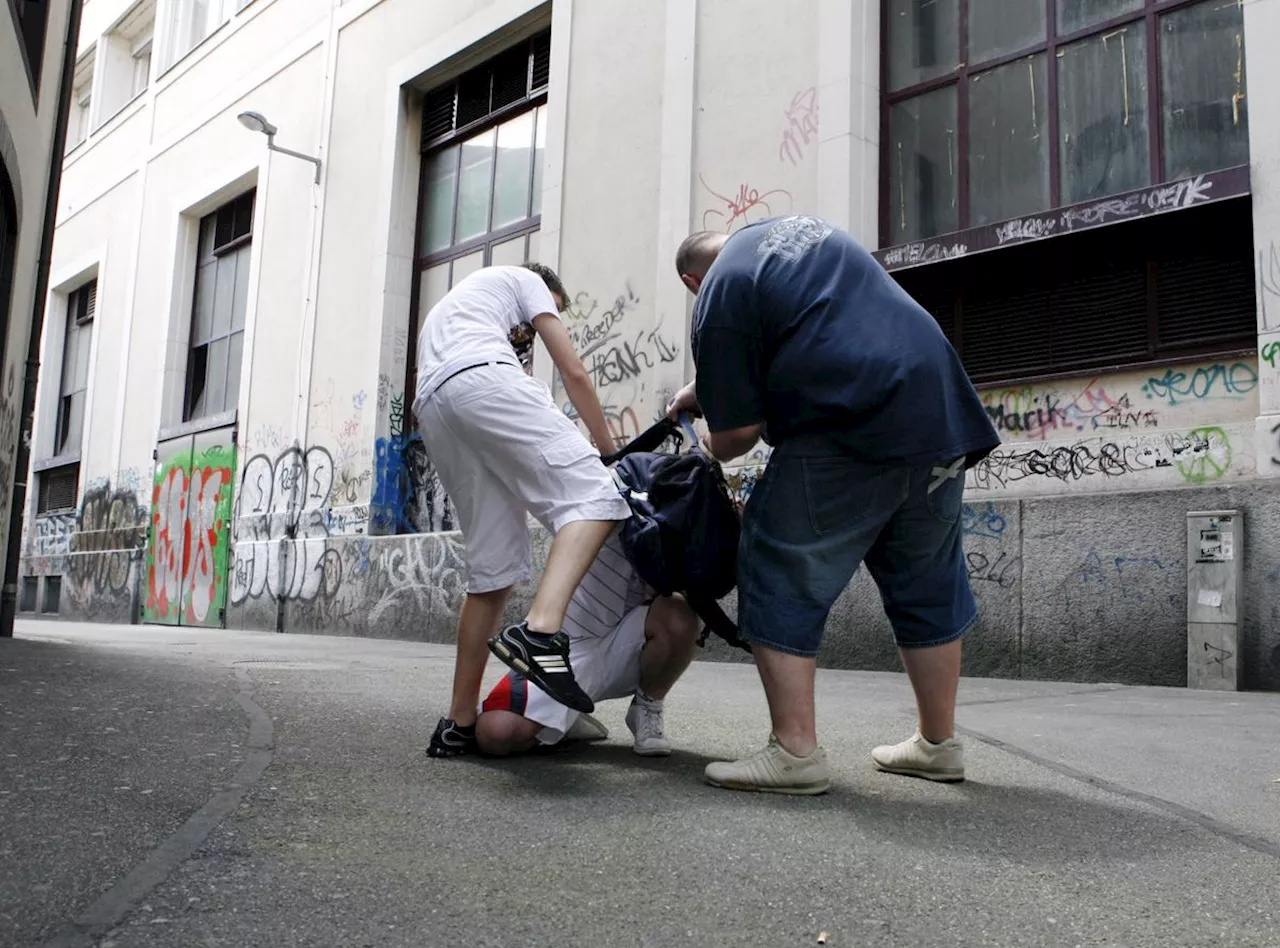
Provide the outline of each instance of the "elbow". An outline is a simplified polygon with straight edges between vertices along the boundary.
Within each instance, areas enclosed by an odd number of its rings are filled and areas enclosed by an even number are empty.
[[[560,375],[563,383],[567,389],[591,388],[591,379],[585,368],[579,365],[571,368],[567,371],[561,370]]]

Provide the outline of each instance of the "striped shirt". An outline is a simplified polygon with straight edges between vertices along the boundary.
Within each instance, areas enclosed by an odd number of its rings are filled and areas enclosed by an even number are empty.
[[[624,555],[619,531],[615,529],[606,542],[570,601],[563,627],[572,643],[587,638],[603,638],[612,633],[629,612],[653,598],[647,586]]]

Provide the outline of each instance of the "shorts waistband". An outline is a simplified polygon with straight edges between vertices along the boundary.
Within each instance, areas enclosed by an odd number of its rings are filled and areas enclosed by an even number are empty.
[[[432,390],[432,395],[436,392],[448,382],[459,375],[477,368],[489,366],[508,366],[516,368],[521,368],[515,363],[504,360],[489,360],[472,364],[459,369],[440,381]]]

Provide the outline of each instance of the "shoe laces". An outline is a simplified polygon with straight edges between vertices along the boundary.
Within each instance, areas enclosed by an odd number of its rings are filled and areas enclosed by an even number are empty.
[[[640,728],[650,736],[663,737],[662,710],[643,700],[636,700],[635,704],[641,717]]]

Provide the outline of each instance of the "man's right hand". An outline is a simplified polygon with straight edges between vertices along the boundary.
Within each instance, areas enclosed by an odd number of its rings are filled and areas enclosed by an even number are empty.
[[[672,420],[678,420],[679,415],[683,412],[687,412],[697,415],[701,415],[701,410],[695,394],[695,381],[691,381],[681,388],[673,397],[667,407],[667,417]]]

